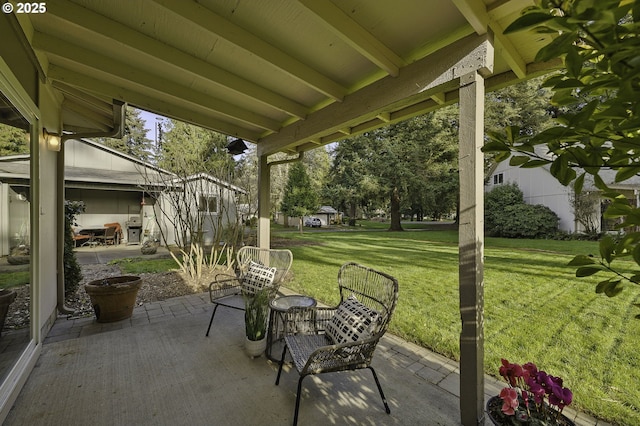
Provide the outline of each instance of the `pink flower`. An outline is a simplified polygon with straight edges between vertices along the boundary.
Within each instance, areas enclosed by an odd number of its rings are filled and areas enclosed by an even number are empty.
[[[515,364],[509,363],[509,361],[505,359],[501,359],[502,365],[499,370],[499,373],[508,381],[511,386],[517,386],[518,379],[521,378],[526,379],[530,375],[519,364]]]
[[[529,376],[532,376],[538,373],[537,367],[534,363],[530,362],[527,363],[523,365],[523,367],[529,374]]]
[[[515,416],[514,421],[527,422],[531,419],[547,419],[551,412],[555,412],[559,415],[565,406],[571,404],[573,397],[572,392],[563,386],[563,380],[559,377],[552,376],[541,370],[533,363],[529,362],[522,365],[512,363],[502,358],[499,373],[507,382],[509,386],[502,389],[499,395],[502,402],[501,410],[504,415]]]
[[[573,395],[571,391],[567,388],[564,388],[560,386],[553,386],[552,391],[549,395],[549,403],[556,406],[561,410],[567,405],[571,404]]]
[[[499,396],[503,401],[502,412],[507,415],[515,415],[515,409],[519,406],[518,397],[516,390],[512,388],[507,387],[502,389]]]

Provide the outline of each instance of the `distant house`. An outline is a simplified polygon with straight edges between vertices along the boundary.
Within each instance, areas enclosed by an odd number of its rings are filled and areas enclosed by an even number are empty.
[[[488,177],[485,187],[485,192],[489,192],[497,186],[510,183],[516,183],[524,195],[524,201],[528,204],[541,204],[547,206],[560,217],[559,229],[570,233],[585,232],[585,227],[577,218],[573,204],[574,194],[573,187],[561,185],[550,172],[549,166],[533,168],[522,168],[509,165],[507,160],[495,166]],[[583,189],[591,216],[587,218],[593,225],[594,229],[599,232],[613,229],[613,223],[604,219],[602,213],[606,207],[607,201],[600,196],[600,192],[587,175]],[[626,196],[632,204],[638,205],[638,198],[640,194],[640,178],[635,177],[622,183],[615,183],[615,172],[610,170],[602,170],[600,175],[606,183]]]
[[[317,217],[321,220],[322,226],[327,226],[333,223],[339,219],[339,212],[331,206],[320,206],[316,212],[310,215],[303,217],[303,224],[306,219],[312,217]],[[285,222],[286,215],[280,212],[276,215],[275,219],[276,223],[283,225]],[[288,225],[294,224],[289,220]],[[296,227],[298,222],[296,221]]]
[[[337,219],[338,211],[330,206],[321,206],[318,211],[313,215],[321,220],[323,227],[331,224]]]
[[[84,202],[86,211],[77,217],[77,230],[100,227],[107,223],[121,223],[124,243],[140,243],[146,238],[160,235],[160,226],[167,244],[174,244],[178,232],[173,215],[177,214],[171,202],[171,193],[188,191],[193,204],[185,210],[202,218],[204,243],[211,242],[214,228],[236,221],[236,203],[238,194],[245,192],[241,189],[207,174],[200,174],[181,179],[176,175],[96,142],[88,140],[68,140],[65,144],[65,199]],[[0,255],[5,255],[21,240],[29,241],[28,217],[29,201],[29,156],[0,157]],[[155,201],[165,204],[168,215],[163,215]]]

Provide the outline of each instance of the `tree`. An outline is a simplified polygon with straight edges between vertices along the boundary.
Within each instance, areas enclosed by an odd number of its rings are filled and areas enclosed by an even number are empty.
[[[425,216],[429,216],[435,220],[439,219],[444,215],[456,210],[458,199],[459,186],[458,175],[458,118],[459,114],[457,106],[452,106],[406,121],[407,127],[403,139],[412,141],[411,147],[412,152],[409,158],[412,163],[407,199],[410,203],[410,213],[418,215],[420,221]]]
[[[226,136],[216,132],[180,121],[166,119],[162,124],[162,138],[159,151],[157,155],[157,162],[160,167],[176,173],[190,175],[201,172],[208,172],[215,173],[215,176],[230,181],[229,170],[234,163],[226,148],[229,142]]]
[[[306,167],[307,172],[309,176],[311,184],[315,192],[319,194],[321,191],[330,169],[330,157],[325,147],[322,147],[305,152],[303,163]]]
[[[122,138],[118,139],[114,138],[95,138],[98,142],[143,161],[149,161],[153,160],[153,156],[152,141],[146,137],[145,121],[140,116],[140,111],[132,107],[127,105],[126,109],[124,134]]]
[[[598,191],[590,192],[585,191],[577,192],[574,189],[570,194],[570,202],[574,215],[575,219],[582,227],[584,233],[591,235],[596,235],[598,231],[598,223],[600,208],[600,195]]]
[[[302,222],[303,216],[313,212],[318,207],[317,200],[317,195],[313,188],[305,167],[302,162],[294,162],[290,169],[287,183],[285,188],[284,197],[282,202],[281,209],[286,215],[293,217],[299,217],[299,224],[300,230],[302,233]]]
[[[389,207],[391,219],[390,230],[402,231],[401,214],[417,215],[421,219],[425,213],[437,218],[455,209],[458,197],[457,158],[457,119],[453,118],[455,109],[446,109],[368,132],[339,143],[334,153],[334,161],[325,193],[340,201],[344,206],[349,205],[351,218],[355,215],[356,207],[385,205]]]
[[[350,226],[355,225],[357,208],[363,206],[365,202],[377,196],[378,186],[376,179],[371,175],[371,167],[368,160],[368,138],[365,134],[338,143],[333,152],[333,160],[328,175],[327,182],[322,190],[323,198],[332,200],[336,203],[335,207],[348,212]]]
[[[0,123],[0,156],[4,156],[29,153],[29,141],[30,136],[28,132],[22,129]]]
[[[601,175],[604,170],[615,170],[615,182],[622,182],[640,174],[640,93],[638,58],[640,27],[634,20],[640,13],[640,3],[614,0],[538,0],[536,4],[508,27],[504,32],[512,32],[535,26],[540,32],[557,35],[537,53],[536,61],[547,61],[559,58],[565,63],[562,72],[551,76],[543,84],[554,92],[552,100],[557,112],[556,121],[553,126],[532,136],[513,126],[507,127],[504,132],[494,132],[484,150],[495,153],[498,160],[510,158],[510,164],[523,167],[549,165],[551,174],[565,186],[573,183],[576,193],[581,193],[586,175],[590,175],[596,185],[611,202],[605,213],[605,217],[621,219],[620,229],[630,231],[618,241],[607,235],[600,240],[600,258],[581,255],[574,258],[569,265],[577,267],[576,274],[579,278],[607,271],[610,275],[596,286],[596,291],[611,297],[621,293],[626,283],[640,284],[640,270],[626,274],[613,269],[612,262],[618,258],[632,256],[637,266],[640,266],[640,233],[632,229],[640,225],[640,208],[636,207],[620,193],[611,189]]]
[[[243,228],[236,210],[231,205],[236,203],[243,204],[241,193],[231,201],[226,185],[234,180],[236,163],[226,148],[228,141],[226,136],[213,131],[186,123],[168,119],[162,122],[162,142],[156,158],[159,166],[172,173],[154,173],[144,176],[146,192],[154,199],[156,208],[160,215],[157,220],[164,218],[176,232],[175,241],[186,252],[190,252],[191,246],[204,245],[205,229],[213,231],[213,235],[207,235],[217,247],[222,240],[234,247],[243,237]],[[162,226],[158,226],[160,233],[166,232]],[[215,184],[209,179],[218,180],[219,184]],[[166,241],[166,236],[160,235]]]

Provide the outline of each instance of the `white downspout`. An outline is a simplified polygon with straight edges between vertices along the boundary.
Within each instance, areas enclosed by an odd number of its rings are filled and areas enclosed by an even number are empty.
[[[64,142],[70,139],[90,138],[101,137],[120,137],[125,123],[125,104],[115,100],[113,107],[114,111],[114,130],[106,132],[66,134],[62,135],[60,145],[60,150],[57,154],[56,177],[56,211],[58,212],[57,223],[57,248],[57,306],[59,313],[67,315],[72,315],[76,313],[65,305],[65,292],[64,261],[65,217],[64,212],[65,190],[65,181],[64,177],[65,163],[65,158],[64,154],[65,150]]]

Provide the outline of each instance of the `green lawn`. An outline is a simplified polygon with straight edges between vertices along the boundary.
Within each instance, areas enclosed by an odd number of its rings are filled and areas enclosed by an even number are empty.
[[[574,391],[574,407],[611,422],[640,425],[640,386],[640,320],[632,319],[637,310],[631,305],[640,301],[640,288],[630,288],[614,299],[595,294],[596,277],[576,279],[573,268],[565,266],[574,254],[597,253],[597,242],[487,239],[485,251],[485,371],[496,376],[501,357],[520,363],[531,361],[552,375],[563,377],[566,385]],[[302,293],[311,295],[328,304],[337,302],[337,272],[342,263],[354,261],[388,272],[399,280],[401,297],[389,331],[454,359],[459,359],[458,251],[456,231],[421,231],[401,232],[367,231],[276,233],[273,238],[291,238],[290,247],[294,254],[293,272],[296,278],[289,286]]]
[[[153,273],[160,273],[179,268],[175,261],[171,258],[147,259],[140,257],[137,258],[129,258],[119,259],[111,262],[111,264],[117,264],[123,273],[128,274]]]
[[[0,289],[8,289],[12,287],[21,286],[30,283],[30,271],[18,271],[16,272],[0,272]]]

